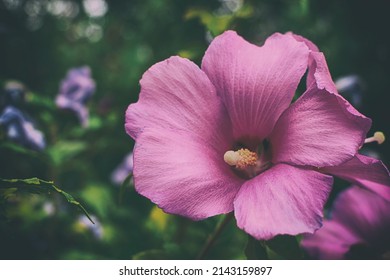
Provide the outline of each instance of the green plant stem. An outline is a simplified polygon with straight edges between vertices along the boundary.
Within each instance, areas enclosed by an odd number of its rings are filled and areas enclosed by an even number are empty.
[[[119,205],[123,205],[123,199],[126,188],[126,187],[130,185],[131,180],[133,177],[133,173],[131,172],[125,179],[123,183],[122,183],[120,187],[118,199],[118,203]]]
[[[221,222],[217,224],[217,225],[214,231],[208,238],[205,244],[202,249],[199,253],[197,257],[198,260],[203,259],[206,255],[217,239],[220,235],[223,230],[233,217],[233,212],[228,214],[227,214]]]

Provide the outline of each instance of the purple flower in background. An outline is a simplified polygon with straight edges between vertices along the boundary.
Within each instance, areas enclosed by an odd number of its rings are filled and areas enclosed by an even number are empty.
[[[76,113],[83,127],[88,126],[88,118],[89,116],[88,109],[86,106],[88,100],[90,99],[94,92],[96,87],[94,81],[91,77],[91,71],[89,67],[85,66],[83,67],[70,69],[67,74],[66,78],[62,81],[59,93],[56,98],[56,103],[58,107],[65,109],[70,109]]]
[[[129,174],[133,172],[133,154],[131,151],[131,153],[127,155],[119,166],[112,172],[111,176],[111,180],[114,184],[118,185],[122,185],[124,181],[129,175]]]
[[[311,257],[318,259],[390,259],[390,202],[375,194],[359,187],[354,186],[341,193],[334,203],[330,219],[324,221],[324,226],[314,234],[305,234],[301,244]]]
[[[363,83],[359,76],[355,75],[348,75],[350,76],[345,76],[338,79],[335,82],[336,87],[338,91],[356,107],[360,108],[362,104],[363,94]]]
[[[8,138],[13,141],[21,145],[34,150],[43,150],[45,147],[45,142],[44,135],[38,130],[34,126],[31,120],[20,110],[12,106],[7,106],[4,110],[0,116],[0,126],[3,126],[6,130]]]
[[[279,234],[289,234],[312,233],[322,225],[323,207],[333,184],[333,174],[363,185],[372,180],[376,182],[374,191],[381,192],[390,186],[390,178],[388,172],[381,162],[357,154],[371,125],[371,120],[359,113],[338,93],[329,73],[324,56],[312,42],[293,34],[273,34],[261,48],[249,43],[232,31],[227,31],[213,40],[205,54],[200,68],[190,61],[179,57],[172,57],[151,67],[142,77],[139,101],[129,106],[126,112],[126,131],[136,142],[134,153],[134,180],[136,190],[151,200],[166,212],[180,215],[196,220],[234,211],[238,226],[257,239],[269,239]],[[298,85],[308,67],[307,90],[295,103],[291,103]],[[366,171],[356,173],[356,168]]]

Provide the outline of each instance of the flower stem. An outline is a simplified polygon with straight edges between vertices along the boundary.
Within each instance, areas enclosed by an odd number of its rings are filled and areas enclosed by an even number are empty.
[[[209,236],[205,244],[202,249],[199,253],[197,257],[198,260],[203,259],[210,249],[221,233],[225,227],[230,221],[233,217],[233,212],[227,214],[221,222],[217,224],[217,225],[213,233],[209,235]]]

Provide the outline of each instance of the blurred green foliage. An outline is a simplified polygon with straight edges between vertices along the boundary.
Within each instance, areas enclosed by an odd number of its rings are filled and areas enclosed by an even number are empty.
[[[380,130],[390,135],[388,103],[385,102],[390,71],[390,38],[387,34],[390,20],[387,14],[390,7],[388,1],[373,0],[337,1],[291,0],[238,1],[228,0],[156,0],[100,1],[106,4],[91,13],[85,6],[87,1],[29,0],[0,0],[0,83],[16,78],[29,88],[26,109],[46,136],[48,147],[41,153],[28,150],[8,141],[0,130],[0,178],[23,178],[38,177],[44,180],[53,181],[65,191],[71,193],[94,217],[95,225],[82,220],[82,212],[72,209],[54,192],[50,198],[34,194],[3,195],[0,202],[4,214],[0,218],[0,259],[194,259],[199,253],[209,236],[223,217],[215,217],[196,223],[180,217],[165,214],[148,200],[136,193],[131,182],[124,185],[123,192],[109,180],[112,172],[135,144],[124,130],[124,113],[128,105],[138,99],[139,81],[143,73],[153,64],[175,54],[187,57],[199,64],[210,40],[227,29],[233,29],[250,41],[260,45],[271,33],[292,31],[311,39],[325,53],[333,78],[357,73],[366,83],[363,107],[359,109],[373,119],[373,131]],[[238,229],[232,220],[204,257],[212,259],[281,258],[302,258],[294,239],[286,239],[267,244],[248,239],[244,232]],[[57,109],[54,102],[60,83],[68,68],[89,64],[98,89],[89,104],[91,125],[86,129],[82,128],[74,114]],[[372,147],[386,163],[390,157],[389,146]],[[279,255],[281,244],[291,249],[286,251],[289,255]]]

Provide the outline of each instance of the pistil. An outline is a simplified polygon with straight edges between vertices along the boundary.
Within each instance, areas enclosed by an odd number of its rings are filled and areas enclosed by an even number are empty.
[[[376,142],[379,144],[382,144],[385,140],[385,136],[383,132],[378,131],[376,132],[375,132],[373,136],[365,139],[364,143],[367,144],[367,143]]]

